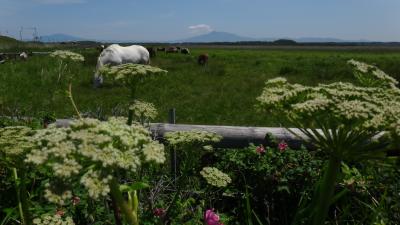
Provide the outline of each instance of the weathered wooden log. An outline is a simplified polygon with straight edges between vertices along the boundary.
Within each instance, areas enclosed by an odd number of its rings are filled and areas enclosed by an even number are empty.
[[[286,128],[272,127],[255,127],[233,126],[196,125],[180,124],[156,123],[150,123],[150,131],[157,140],[164,141],[164,135],[168,132],[183,131],[198,130],[212,132],[216,133],[222,136],[223,138],[221,142],[215,144],[214,147],[221,148],[241,148],[249,146],[250,142],[256,145],[262,144],[267,145],[272,145],[272,140],[265,137],[268,133],[277,141],[284,141],[293,149],[299,149],[303,146],[312,151],[316,147],[307,142],[308,138],[298,128],[290,128],[291,132],[289,132]],[[71,121],[70,119],[57,119],[56,124],[59,127],[68,127]],[[396,149],[387,151],[387,156],[399,156],[399,151]]]
[[[254,127],[232,126],[195,125],[179,124],[154,123],[150,123],[150,129],[155,138],[162,141],[164,136],[167,132],[184,131],[197,130],[217,133],[223,137],[222,141],[216,144],[215,147],[226,148],[242,148],[247,146],[251,143],[256,145],[261,144],[270,144],[266,138],[266,134],[270,134],[278,141],[284,140],[292,149],[299,149],[304,142],[301,138],[307,139],[297,128],[290,129],[302,138],[297,137],[297,136],[291,133],[284,128],[266,127]],[[62,127],[67,127],[71,121],[67,119],[58,119],[56,122],[57,126]],[[305,145],[308,147],[313,147],[309,145]]]
[[[302,139],[291,133],[286,128],[266,127],[254,127],[232,126],[224,126],[202,125],[171,124],[153,123],[150,128],[152,132],[157,138],[162,139],[167,132],[196,130],[213,132],[222,136],[223,138],[221,142],[215,144],[215,147],[226,148],[240,148],[247,147],[251,143],[256,145],[263,144],[271,144],[271,139],[266,138],[267,134],[271,134],[271,136],[278,141],[284,140],[292,149],[299,149],[304,142]],[[290,129],[303,138],[308,139],[297,129]]]
[[[35,52],[35,51],[31,53],[34,55],[47,55],[53,53],[51,52]]]

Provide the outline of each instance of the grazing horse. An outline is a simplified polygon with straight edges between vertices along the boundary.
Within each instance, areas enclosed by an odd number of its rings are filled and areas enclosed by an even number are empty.
[[[168,47],[170,48],[166,49],[166,53],[178,53],[178,51],[179,53],[178,48],[174,47]]]
[[[94,76],[94,86],[97,87],[103,83],[103,78],[99,73],[99,69],[105,65],[117,65],[129,63],[140,64],[150,64],[150,55],[147,49],[142,46],[138,45],[133,45],[125,47],[121,46],[117,44],[112,44],[103,50],[98,58],[96,69]]]
[[[156,49],[152,47],[148,47],[145,49],[147,49],[149,53],[151,58],[156,57]]]
[[[188,48],[182,48],[181,51],[182,54],[186,54],[190,55],[190,52]]]
[[[28,54],[25,52],[23,52],[19,54],[19,58],[22,60],[26,61],[28,58]]]
[[[199,55],[198,59],[198,63],[199,65],[203,65],[203,66],[207,64],[208,64],[208,59],[209,57],[207,53],[206,53]]]
[[[166,50],[166,48],[164,47],[161,48],[160,46],[158,49],[157,47],[157,51],[160,51],[165,52]]]

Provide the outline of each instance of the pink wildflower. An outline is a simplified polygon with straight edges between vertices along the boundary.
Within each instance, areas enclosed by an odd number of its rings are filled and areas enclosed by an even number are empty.
[[[282,140],[278,145],[278,150],[279,148],[280,152],[284,152],[287,148],[288,146],[286,142]]]
[[[207,225],[224,225],[218,221],[220,221],[220,217],[214,212],[214,209],[210,209],[206,210],[204,217],[205,223]]]
[[[65,213],[63,210],[59,209],[58,209],[55,214],[56,215],[63,216]]]
[[[261,155],[265,153],[266,152],[264,146],[262,145],[258,146],[256,149],[256,153],[260,154]]]
[[[153,212],[154,216],[159,217],[160,217],[164,216],[165,212],[165,209],[161,208],[157,208],[153,210]]]
[[[81,199],[77,196],[73,196],[75,197],[72,197],[72,203],[74,206],[78,204],[79,204],[80,200]]]

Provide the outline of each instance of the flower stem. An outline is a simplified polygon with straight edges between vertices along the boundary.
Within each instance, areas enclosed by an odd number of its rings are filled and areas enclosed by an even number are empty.
[[[121,217],[119,211],[119,209],[115,199],[112,196],[111,198],[112,202],[112,206],[114,214],[114,218],[115,218],[116,225],[122,225]]]
[[[133,121],[133,115],[134,113],[132,109],[129,109],[128,118],[127,125],[131,126]]]
[[[315,197],[315,203],[313,212],[312,225],[319,225],[323,224],[327,216],[332,197],[334,193],[336,183],[340,170],[341,160],[333,156],[331,156],[328,163],[321,181],[319,189]]]
[[[21,177],[19,179],[18,176],[17,169],[13,168],[14,181],[15,183],[17,197],[19,212],[21,219],[23,225],[29,225],[31,224],[29,212],[28,207],[28,203],[27,198],[25,181],[24,177],[24,173],[21,173]]]
[[[139,225],[139,222],[136,214],[134,213],[132,205],[129,205],[125,200],[120,190],[119,191],[119,186],[116,180],[114,178],[110,183],[111,196],[114,198],[121,211],[124,215],[126,219],[130,225]]]
[[[82,119],[82,116],[81,116],[79,111],[74,101],[72,94],[72,84],[70,83],[69,85],[68,96],[75,111],[79,119]]]

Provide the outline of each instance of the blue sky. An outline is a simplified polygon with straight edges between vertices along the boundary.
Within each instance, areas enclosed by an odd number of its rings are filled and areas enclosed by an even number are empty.
[[[86,38],[92,38],[106,40],[131,40],[164,41],[181,39],[208,32],[212,30],[229,32],[244,36],[261,38],[266,37],[288,37],[292,38],[307,37],[330,37],[351,40],[364,39],[378,41],[400,41],[400,0],[0,0],[0,33],[18,36],[19,27],[37,27],[40,35],[44,35],[56,33],[64,33]],[[26,31],[23,37],[30,38],[31,32]]]

